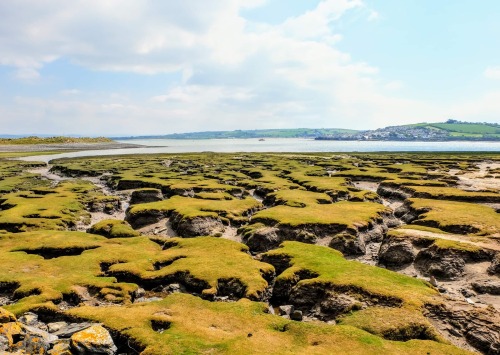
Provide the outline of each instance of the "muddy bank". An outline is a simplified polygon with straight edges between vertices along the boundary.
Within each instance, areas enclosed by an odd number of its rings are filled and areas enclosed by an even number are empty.
[[[0,145],[0,152],[25,152],[48,151],[85,150],[101,150],[114,149],[137,148],[145,147],[137,144],[124,143],[112,142],[110,143],[76,143],[54,144],[44,144],[22,145]]]

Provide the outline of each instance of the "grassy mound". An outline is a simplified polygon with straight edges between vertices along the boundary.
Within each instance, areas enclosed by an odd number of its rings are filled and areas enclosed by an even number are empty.
[[[219,288],[232,288],[224,283],[228,280],[233,280],[240,293],[237,297],[247,297],[259,299],[263,296],[268,285],[263,276],[268,277],[275,271],[272,266],[252,259],[244,245],[234,242],[216,238],[172,239],[165,248],[145,237],[119,238],[110,239],[87,233],[59,231],[39,231],[22,233],[8,233],[0,235],[0,282],[14,285],[14,296],[18,301],[9,308],[18,312],[49,302],[58,303],[75,292],[75,287],[86,287],[96,291],[99,299],[112,302],[130,302],[133,291],[137,289],[137,285],[129,282],[118,282],[117,278],[147,286],[179,282],[189,284],[208,297],[222,292]]]
[[[432,341],[413,340],[406,342],[388,341],[351,326],[331,326],[296,322],[265,313],[267,308],[264,304],[252,302],[244,299],[234,303],[211,303],[189,295],[181,294],[173,294],[161,301],[128,306],[124,308],[108,307],[81,307],[70,310],[69,314],[98,322],[131,338],[138,348],[143,349],[142,354],[198,354],[205,353],[228,354],[331,354],[339,353],[358,354],[469,354],[469,352],[447,345]]]
[[[492,208],[487,206],[471,203],[439,200],[412,198],[408,200],[411,208],[422,213],[417,220],[412,223],[436,228],[453,233],[464,234],[491,235],[498,235],[500,232],[500,219],[497,212]]]
[[[368,224],[376,219],[381,217],[383,213],[387,211],[386,207],[380,204],[368,202],[352,202],[342,201],[334,204],[310,204],[301,208],[284,205],[277,206],[258,212],[253,216],[252,221],[255,223],[261,222],[265,224],[276,224],[294,227],[313,225],[327,226],[334,225],[339,226],[343,229],[351,228],[355,229],[361,226],[368,226]]]

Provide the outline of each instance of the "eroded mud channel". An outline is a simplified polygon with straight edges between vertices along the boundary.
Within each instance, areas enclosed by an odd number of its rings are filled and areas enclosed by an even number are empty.
[[[38,336],[46,353],[57,346],[75,354],[78,350],[71,336],[99,323],[109,337],[104,353],[162,353],[213,348],[216,353],[235,352],[238,347],[221,350],[213,342],[214,334],[226,328],[219,344],[227,344],[243,334],[257,351],[266,337],[297,339],[304,325],[316,340],[302,342],[290,351],[302,354],[322,346],[320,353],[339,351],[335,344],[319,335],[324,327],[331,327],[337,339],[348,339],[354,348],[370,354],[380,351],[361,342],[362,333],[393,343],[383,343],[389,353],[400,353],[410,339],[418,351],[437,353],[479,352],[485,354],[500,354],[500,173],[499,157],[393,154],[342,155],[200,154],[159,156],[101,157],[54,161],[48,166],[21,166],[13,173],[4,172],[0,187],[0,248],[6,253],[0,274],[0,303],[19,317],[6,319],[0,334],[0,349],[26,351]],[[54,321],[78,330],[63,338],[50,330]],[[203,314],[197,329],[182,328],[190,324],[191,311]],[[237,313],[263,303],[264,307],[250,319]],[[182,329],[178,349],[171,346],[172,329]],[[249,325],[277,322],[275,330],[265,332]],[[19,324],[19,336],[14,339],[10,324]],[[361,332],[347,336],[342,332],[350,326]],[[25,313],[37,319],[30,325],[21,316]],[[201,340],[197,346],[190,343],[193,337]],[[125,311],[132,319],[122,318]]]

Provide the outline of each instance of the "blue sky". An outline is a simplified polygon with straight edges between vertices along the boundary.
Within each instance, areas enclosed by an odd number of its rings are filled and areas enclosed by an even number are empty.
[[[471,121],[500,123],[500,2],[493,0],[430,1],[426,0],[188,0],[184,1],[100,0],[3,0],[0,4],[0,134],[144,135],[194,131],[269,128],[330,127],[364,129],[407,123],[444,121],[449,118]]]

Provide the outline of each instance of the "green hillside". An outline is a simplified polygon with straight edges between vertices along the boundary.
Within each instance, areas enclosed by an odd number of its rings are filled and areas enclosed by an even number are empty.
[[[187,133],[178,133],[154,136],[146,136],[132,137],[136,139],[144,138],[155,139],[155,138],[162,139],[217,139],[240,138],[314,138],[326,135],[343,135],[348,136],[356,133],[359,131],[347,129],[320,129],[298,128],[296,129],[273,129],[251,130],[216,131],[193,132]],[[116,139],[133,138],[131,137],[121,137]]]
[[[492,137],[500,138],[500,125],[493,123],[476,123],[462,122],[453,120],[449,120],[444,123],[423,123],[415,125],[409,125],[409,126],[426,128],[431,129],[435,129],[442,130],[448,132],[451,137],[469,137],[473,138]]]

